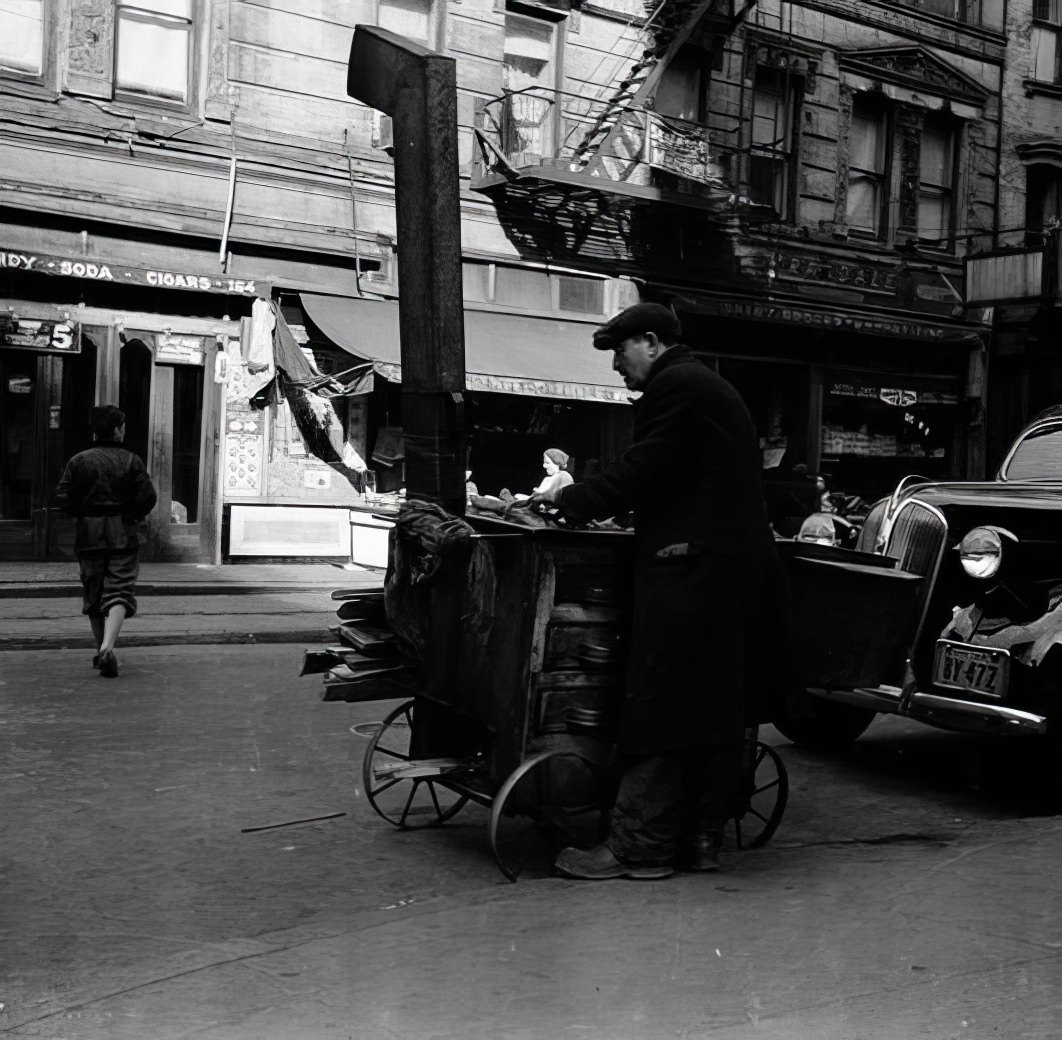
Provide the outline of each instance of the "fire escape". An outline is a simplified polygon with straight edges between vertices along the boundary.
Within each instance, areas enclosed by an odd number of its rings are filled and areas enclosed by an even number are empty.
[[[602,97],[574,95],[542,86],[511,90],[481,106],[476,133],[480,161],[471,186],[492,200],[511,240],[524,255],[616,270],[641,270],[661,254],[679,260],[684,247],[660,240],[670,222],[660,217],[673,207],[672,231],[696,210],[717,237],[736,222],[737,189],[728,181],[728,157],[737,151],[738,142],[723,140],[705,125],[655,111],[655,96],[669,64],[696,36],[718,49],[748,15],[757,0],[659,0],[640,29],[644,51]],[[706,47],[702,60],[711,63],[713,52]]]

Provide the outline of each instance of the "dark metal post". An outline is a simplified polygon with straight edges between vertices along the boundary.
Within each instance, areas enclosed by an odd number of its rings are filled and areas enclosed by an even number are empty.
[[[407,493],[410,497],[437,502],[452,513],[463,515],[465,499],[465,459],[462,402],[465,381],[455,61],[377,27],[357,26],[348,67],[347,94],[392,117],[396,190],[403,427],[405,437]]]

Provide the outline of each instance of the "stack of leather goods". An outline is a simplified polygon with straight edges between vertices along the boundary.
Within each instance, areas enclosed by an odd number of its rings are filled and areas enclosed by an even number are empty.
[[[301,675],[324,674],[323,700],[352,702],[394,698],[412,695],[414,672],[412,663],[400,653],[398,642],[387,621],[384,603],[383,588],[378,590],[340,589],[333,591],[332,599],[337,602],[337,624],[329,626],[329,630],[338,640],[337,644],[305,651]]]

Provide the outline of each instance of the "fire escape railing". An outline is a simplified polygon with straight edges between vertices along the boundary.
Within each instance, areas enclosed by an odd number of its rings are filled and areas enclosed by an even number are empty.
[[[649,185],[661,181],[659,174],[719,190],[729,182],[732,160],[738,149],[737,126],[728,134],[697,122],[656,113],[649,104],[629,105],[616,112],[612,98],[595,99],[540,87],[508,92],[483,104],[478,113],[479,179],[531,167],[549,167],[632,184]],[[586,140],[608,109],[615,126],[608,155],[598,152],[594,170],[588,170]]]

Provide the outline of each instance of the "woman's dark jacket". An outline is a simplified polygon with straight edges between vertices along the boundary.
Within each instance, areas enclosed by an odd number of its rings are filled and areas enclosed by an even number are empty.
[[[137,523],[151,512],[157,502],[157,495],[143,462],[137,455],[115,442],[102,441],[70,458],[57,487],[56,506],[77,519],[75,549],[78,555],[97,555],[109,552],[131,552],[138,549]]]
[[[741,739],[746,721],[747,672],[753,653],[751,641],[764,598],[768,566],[775,553],[762,494],[760,450],[752,420],[738,392],[684,347],[676,345],[657,359],[636,410],[633,442],[620,461],[599,474],[563,490],[557,500],[565,516],[578,522],[633,512],[636,535],[633,618],[622,726],[622,748],[632,753],[652,753]]]

